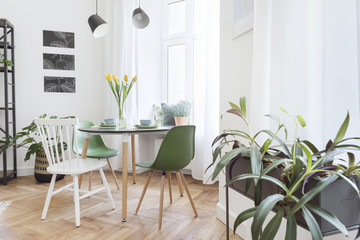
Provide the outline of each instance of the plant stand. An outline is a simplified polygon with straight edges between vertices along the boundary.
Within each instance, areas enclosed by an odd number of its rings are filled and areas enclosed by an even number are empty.
[[[360,200],[357,195],[353,188],[346,182],[342,179],[338,179],[330,185],[325,188],[319,194],[309,201],[310,204],[318,206],[327,210],[335,214],[338,218],[346,227],[349,230],[357,229],[360,224]],[[340,232],[332,225],[326,221],[322,218],[314,214],[314,216],[324,236],[330,235]],[[301,214],[301,212],[297,212],[295,215],[297,222],[297,224],[307,229],[308,229],[306,223]],[[306,183],[304,194],[314,187],[315,187],[319,180],[311,178],[307,184]],[[358,176],[353,176],[349,177],[354,181],[358,188],[360,188],[360,182]],[[301,188],[295,194],[299,199],[302,195]]]

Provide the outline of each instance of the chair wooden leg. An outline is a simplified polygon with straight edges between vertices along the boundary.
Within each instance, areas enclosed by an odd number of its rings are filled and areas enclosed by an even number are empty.
[[[103,181],[101,177],[100,178],[101,184],[103,184]],[[99,161],[102,159],[98,158]]]
[[[144,197],[148,186],[153,173],[153,171],[151,170],[146,183],[145,185],[141,196],[137,207],[135,215],[136,214],[137,214],[140,207],[143,199]]]
[[[169,192],[170,203],[172,203],[172,197],[171,182],[171,172],[169,172],[167,173],[168,177],[167,175],[168,178]]]
[[[51,182],[49,187],[48,192],[44,206],[42,215],[42,219],[45,219],[46,217],[49,206],[51,199],[55,183],[56,179],[56,175],[58,174],[53,174],[52,177]]]
[[[92,173],[94,172],[90,171],[89,174],[89,180],[88,191],[91,191],[92,177]]]
[[[78,179],[78,175],[73,175],[74,191],[74,196],[75,214],[75,223],[76,227],[79,227],[80,225],[80,209],[79,196]]]
[[[120,190],[119,184],[117,179],[116,176],[116,175],[113,169],[110,161],[108,157],[107,160],[109,167],[111,171],[116,184],[118,190]]]
[[[99,169],[99,170],[103,183],[104,187],[105,186],[108,198],[111,204],[113,209],[115,209],[115,204],[113,199],[112,196],[110,189],[105,176],[102,168]]]
[[[131,143],[132,159],[132,172],[133,184],[136,184],[136,172],[135,159],[136,161],[135,156],[135,136],[133,133],[131,136]]]
[[[189,191],[185,178],[183,174],[183,173],[180,172],[182,179],[182,181],[184,185],[184,187],[186,191],[190,202],[193,209],[194,213],[196,217],[198,216],[197,212],[195,208],[195,206]]]
[[[165,177],[165,173],[162,174],[161,182],[161,186],[160,199],[159,216],[159,228],[157,229],[161,230],[162,220],[163,205],[164,191],[164,185]]]
[[[183,190],[181,180],[180,172],[176,172],[176,174],[179,190],[181,198],[182,196],[183,198]]]

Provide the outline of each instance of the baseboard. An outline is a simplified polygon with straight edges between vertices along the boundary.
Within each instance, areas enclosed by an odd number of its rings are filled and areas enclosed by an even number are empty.
[[[34,167],[20,167],[22,168],[18,168],[17,171],[17,176],[33,176],[34,174]]]
[[[243,223],[238,227],[236,231],[236,235],[240,236],[240,232],[241,234],[241,238],[246,239],[251,239],[251,222],[246,221]],[[225,206],[219,202],[218,201],[216,208],[216,216],[225,226],[226,224],[226,206]],[[231,237],[234,233],[233,232],[233,225],[235,220],[237,216],[237,214],[236,214],[230,210],[229,213],[229,223],[230,235]]]

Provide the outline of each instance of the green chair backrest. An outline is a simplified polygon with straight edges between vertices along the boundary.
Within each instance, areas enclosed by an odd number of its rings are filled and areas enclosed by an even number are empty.
[[[187,166],[194,157],[195,149],[195,125],[187,125],[185,126],[176,126],[169,130],[162,143],[159,150],[156,158],[151,168],[153,169],[165,171],[177,171]]]
[[[90,135],[90,140],[89,142],[87,154],[90,155],[97,152],[101,149],[105,147],[107,147],[103,139],[100,135]],[[82,150],[85,134],[85,132],[78,131],[77,133],[78,143],[78,149],[77,151],[73,140],[73,142],[72,149],[73,147],[73,152],[81,155],[82,154]],[[90,121],[79,121],[77,128],[89,128],[95,125]]]

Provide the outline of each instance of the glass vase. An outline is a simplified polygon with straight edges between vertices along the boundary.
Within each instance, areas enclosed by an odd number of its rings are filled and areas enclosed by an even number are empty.
[[[123,107],[119,107],[119,118],[117,127],[121,129],[126,129],[127,125],[126,123],[126,119],[125,108]]]

